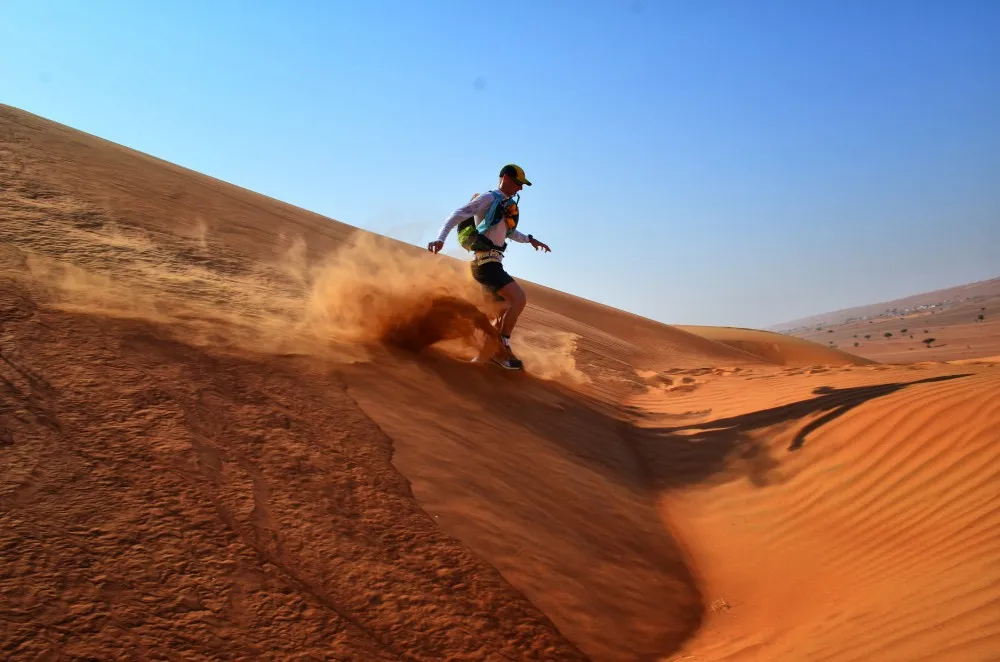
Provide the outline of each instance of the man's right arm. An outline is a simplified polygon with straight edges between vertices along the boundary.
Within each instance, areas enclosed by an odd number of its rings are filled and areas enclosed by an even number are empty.
[[[437,250],[441,250],[448,235],[451,231],[460,221],[485,211],[484,206],[488,209],[491,200],[491,196],[481,194],[476,196],[469,202],[453,212],[440,229],[437,239],[428,245],[428,249],[434,252],[438,252],[432,248],[437,244]]]

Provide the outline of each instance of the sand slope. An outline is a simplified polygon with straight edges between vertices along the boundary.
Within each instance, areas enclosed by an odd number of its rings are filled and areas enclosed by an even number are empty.
[[[993,659],[1000,648],[1000,557],[996,490],[1000,469],[1000,368],[990,361],[882,365],[802,340],[750,330],[671,327],[528,283],[530,306],[514,340],[530,371],[515,375],[462,361],[483,317],[462,263],[368,234],[4,106],[0,107],[0,153],[6,184],[0,192],[0,616],[0,649],[5,659],[145,657],[390,660],[476,659],[727,660]],[[418,352],[397,345],[439,337],[449,340]]]
[[[303,657],[369,660],[434,659],[446,654],[457,659],[487,659],[508,650],[516,659],[581,659],[546,619],[493,570],[444,533],[417,506],[404,479],[391,467],[391,441],[361,412],[336,378],[301,361],[217,356],[164,337],[156,328],[140,323],[103,320],[37,310],[24,298],[5,309],[0,380],[4,394],[4,472],[0,480],[3,616],[0,645],[6,659],[40,659],[43,655],[170,657],[176,652],[210,658]]]
[[[661,507],[690,546],[710,611],[703,630],[683,648],[694,660],[959,660],[993,660],[1000,641],[1000,535],[1000,512],[995,492],[1000,476],[1000,371],[960,370],[941,366],[896,372],[867,368],[843,372],[775,376],[767,381],[775,407],[761,410],[757,404],[694,421],[647,421],[654,431],[650,442],[659,447],[665,430],[680,444],[662,459],[664,472],[669,476],[688,463],[697,464],[705,446],[726,444],[739,435],[746,480],[736,472],[686,489],[675,489],[661,497]],[[742,386],[720,385],[712,400]]]

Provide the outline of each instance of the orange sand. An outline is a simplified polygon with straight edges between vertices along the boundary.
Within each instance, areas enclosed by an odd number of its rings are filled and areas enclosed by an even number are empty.
[[[667,326],[528,283],[529,304],[513,343],[529,368],[523,375],[465,361],[486,339],[476,289],[461,262],[382,238],[0,105],[0,292],[0,653],[4,659],[673,660],[994,660],[1000,647],[1000,351],[908,361],[903,346],[879,356],[757,330]]]

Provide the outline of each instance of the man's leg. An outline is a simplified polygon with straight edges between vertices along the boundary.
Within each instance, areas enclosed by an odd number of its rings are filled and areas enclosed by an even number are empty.
[[[506,300],[494,289],[483,285],[482,289],[485,306],[491,322],[498,332],[501,327],[503,316],[508,306]]]
[[[480,265],[473,265],[473,278],[498,298],[490,308],[497,317],[494,321],[494,325],[501,337],[502,344],[492,359],[510,368],[521,368],[521,363],[510,350],[509,339],[518,319],[526,304],[526,296],[523,290],[505,270],[500,262],[490,262]]]
[[[487,300],[487,307],[497,329],[501,335],[509,337],[515,326],[518,318],[526,304],[526,296],[523,290],[519,285],[503,268],[502,264],[498,262],[490,262],[479,266],[473,265],[472,272],[474,278],[483,287],[483,293]]]
[[[512,281],[498,290],[498,294],[504,298],[506,304],[506,308],[501,315],[501,322],[499,328],[500,334],[508,339],[517,323],[518,319],[526,304],[526,296],[523,290],[516,281]]]

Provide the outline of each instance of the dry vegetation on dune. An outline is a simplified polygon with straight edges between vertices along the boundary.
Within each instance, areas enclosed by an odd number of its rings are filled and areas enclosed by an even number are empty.
[[[114,658],[413,660],[991,660],[1000,648],[1000,523],[995,496],[1000,467],[1000,367],[989,361],[885,363],[808,341],[755,330],[667,326],[528,283],[529,306],[514,339],[529,371],[514,374],[465,361],[494,339],[478,294],[461,263],[367,233],[9,108],[0,106],[0,468],[0,653],[5,659]]]
[[[863,307],[825,316],[828,321],[818,320],[809,326],[799,326],[787,333],[812,342],[846,350],[858,355],[885,363],[910,363],[924,361],[931,362],[982,359],[1000,354],[1000,301],[1000,278],[886,303],[875,307]]]

